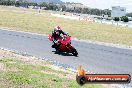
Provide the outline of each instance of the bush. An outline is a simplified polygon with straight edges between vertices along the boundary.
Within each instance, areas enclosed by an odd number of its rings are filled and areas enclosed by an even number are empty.
[[[16,1],[15,6],[17,7],[21,6],[20,5],[19,1]]]
[[[112,18],[106,18],[106,20],[112,20]]]
[[[121,20],[120,19],[119,17],[116,17],[112,20],[117,21]]]
[[[129,20],[127,16],[122,16],[121,19],[121,21],[126,22],[130,21]]]
[[[100,17],[93,17],[99,19],[100,20],[104,19]]]

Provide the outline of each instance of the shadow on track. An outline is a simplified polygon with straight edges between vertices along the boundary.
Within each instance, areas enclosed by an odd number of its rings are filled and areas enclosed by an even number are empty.
[[[55,53],[53,54],[57,54],[63,56],[73,56],[75,55],[73,55],[69,53],[61,52],[51,51]],[[75,57],[79,57],[77,56],[75,56]]]

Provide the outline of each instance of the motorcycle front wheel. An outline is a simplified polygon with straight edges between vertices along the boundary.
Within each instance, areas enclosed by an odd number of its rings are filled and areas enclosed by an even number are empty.
[[[75,56],[79,55],[78,54],[77,50],[72,46],[71,48],[72,50],[72,54]]]

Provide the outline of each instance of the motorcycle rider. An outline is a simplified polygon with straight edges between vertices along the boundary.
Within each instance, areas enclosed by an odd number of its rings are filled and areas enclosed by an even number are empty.
[[[60,42],[56,39],[60,38],[60,36],[61,34],[66,35],[68,35],[63,31],[62,30],[60,26],[56,26],[52,32],[53,42],[52,48],[56,48],[54,47],[59,48]]]

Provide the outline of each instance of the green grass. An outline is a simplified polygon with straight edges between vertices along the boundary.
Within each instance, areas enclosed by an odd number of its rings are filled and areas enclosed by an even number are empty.
[[[53,17],[50,14],[51,12],[56,13],[52,11],[42,11],[39,15],[37,10],[34,10],[28,9],[24,11],[24,10],[18,8],[14,8],[12,9],[8,7],[0,7],[1,11],[0,12],[0,27],[5,27],[12,28],[15,30],[21,31],[32,32],[43,34],[47,34],[51,33],[52,30],[54,26],[59,25],[61,25],[64,31],[68,32],[72,37],[76,37],[79,39],[91,40],[105,42],[119,44],[132,45],[132,40],[131,42],[132,34],[132,28],[131,28],[116,26],[101,24],[87,22],[83,21],[71,20],[61,18]],[[59,13],[58,11],[57,13]]]
[[[0,62],[5,62],[3,63],[8,62],[14,61],[12,60],[14,59],[7,58],[5,59],[0,59]]]
[[[0,71],[0,82],[1,80],[0,84],[1,88],[17,88],[24,87],[29,88],[27,87],[38,88],[102,88],[102,86],[101,85],[97,85],[89,84],[82,86],[78,85],[75,80],[72,80],[67,78],[63,78],[59,75],[69,74],[71,73],[67,73],[62,71],[61,72],[53,69],[49,67],[42,64],[32,64],[23,62],[16,58],[2,58],[1,60],[0,58],[0,63],[4,64],[6,68],[6,71]],[[49,72],[49,74],[44,73],[41,71]],[[58,75],[56,75],[51,73],[55,73]],[[44,63],[46,63],[45,60]],[[49,64],[48,62],[47,64]]]

